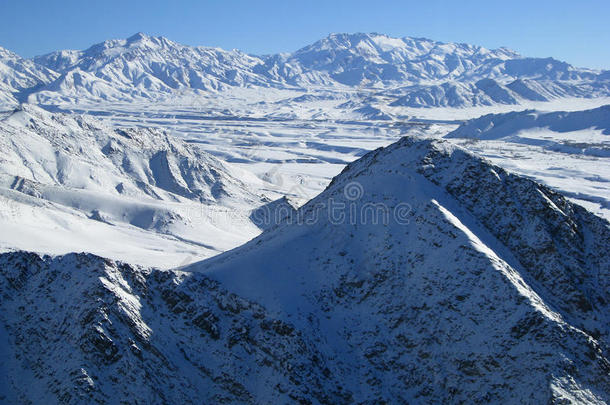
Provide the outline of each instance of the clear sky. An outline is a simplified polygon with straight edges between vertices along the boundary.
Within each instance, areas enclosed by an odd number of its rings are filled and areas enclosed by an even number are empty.
[[[139,31],[152,35],[161,35],[178,42],[190,45],[215,46],[258,54],[292,51],[326,36],[332,32],[377,32],[395,36],[425,37],[441,41],[464,42],[492,48],[507,46],[527,56],[551,56],[578,66],[610,69],[610,0],[592,0],[503,0],[466,0],[454,1],[424,0],[415,1],[359,0],[294,1],[286,0],[224,0],[190,1],[184,0],[147,1],[87,0],[0,0],[0,45],[28,57],[60,49],[82,49],[109,38],[125,38]]]

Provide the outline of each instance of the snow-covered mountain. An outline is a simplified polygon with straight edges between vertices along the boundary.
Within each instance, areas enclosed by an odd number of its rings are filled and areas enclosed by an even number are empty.
[[[63,86],[71,86],[69,73],[74,72],[83,72],[117,89],[124,98],[137,97],[153,98],[161,94],[171,93],[177,90],[186,88],[194,90],[218,90],[226,86],[269,85],[268,81],[253,73],[253,67],[261,63],[261,59],[236,51],[226,51],[216,48],[192,47],[181,45],[162,37],[152,37],[139,33],[125,40],[111,40],[95,45],[84,51],[61,51],[35,58],[36,62],[62,74],[53,87],[45,91],[57,92]],[[121,95],[109,94],[113,99],[120,99]]]
[[[88,251],[132,262],[153,264],[158,260],[168,259],[162,267],[175,266],[181,262],[170,250],[181,256],[205,256],[223,251],[247,240],[258,233],[258,228],[248,220],[250,210],[264,201],[245,183],[251,176],[182,141],[159,129],[139,128],[115,129],[92,117],[81,115],[53,114],[34,106],[24,104],[18,109],[8,113],[0,119],[0,208],[0,219],[3,229],[0,247],[7,249],[26,249],[52,253]],[[161,247],[166,244],[165,253]]]
[[[448,144],[406,139],[385,149],[376,151],[349,165],[324,193],[306,205],[296,216],[242,247],[186,269],[201,272],[242,297],[256,301],[281,318],[310,333],[332,376],[338,375],[356,403],[380,400],[391,402],[457,402],[468,400],[508,402],[550,402],[569,398],[577,402],[603,402],[608,400],[608,298],[610,225],[543,186],[507,172]],[[589,358],[587,344],[594,344],[596,355]]]
[[[304,94],[332,90],[339,99],[362,89],[376,90],[392,96],[382,102],[395,106],[420,107],[448,106],[455,107],[502,104],[517,104],[527,101],[541,101],[561,97],[585,97],[606,96],[610,94],[608,75],[595,70],[578,68],[551,58],[527,58],[505,48],[493,50],[467,44],[445,43],[419,38],[394,38],[379,34],[335,34],[289,54],[257,56],[214,48],[184,46],[162,37],[152,37],[139,33],[125,40],[109,40],[82,51],[65,50],[34,58],[28,69],[45,69],[40,79],[28,86],[15,88],[20,99],[49,104],[69,102],[156,100],[188,95],[192,96],[245,87],[297,90]],[[24,70],[18,67],[14,73],[5,67],[5,81],[15,81],[9,76],[17,76]],[[4,51],[0,59],[6,61],[13,57]]]
[[[57,77],[57,73],[48,69],[29,60],[22,58],[16,54],[4,48],[0,47],[0,105],[7,104],[14,104],[31,92],[38,90],[43,85],[49,83]]]
[[[109,40],[84,50],[60,51],[28,60],[0,48],[0,343],[0,403],[315,403],[610,403],[610,371],[610,188],[608,178],[610,112],[602,100],[582,100],[610,96],[610,73],[578,68],[551,58],[526,58],[510,50],[373,34],[334,34],[293,53],[259,56],[213,48],[185,46],[161,37],[138,34],[124,40]],[[299,209],[300,202],[327,187],[323,192]],[[457,145],[489,157],[496,165]],[[565,106],[570,112],[542,111]]]
[[[370,153],[347,167],[323,193],[245,246],[177,271],[145,270],[83,254],[52,258],[16,252],[0,256],[1,329],[3,382],[2,393],[4,399],[51,403],[114,402],[122,397],[134,402],[360,403],[399,402],[605,403],[610,399],[609,364],[610,224],[540,184],[507,172],[449,143],[405,138],[393,145]]]
[[[286,62],[291,65],[302,66],[307,69],[328,74],[331,79],[346,85],[359,85],[365,82],[373,84],[382,83],[400,83],[404,82],[415,83],[428,80],[455,79],[477,72],[484,75],[490,73],[487,65],[497,66],[512,58],[519,58],[518,54],[507,49],[490,50],[465,44],[443,43],[421,38],[393,38],[380,34],[360,34],[332,34],[328,37],[297,51],[286,58]]]

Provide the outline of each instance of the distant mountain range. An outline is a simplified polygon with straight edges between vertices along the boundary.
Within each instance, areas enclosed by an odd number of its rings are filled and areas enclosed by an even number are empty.
[[[590,97],[610,95],[610,72],[578,68],[552,58],[528,58],[506,48],[492,50],[467,44],[445,43],[419,38],[394,38],[380,34],[333,34],[293,53],[258,56],[215,48],[185,46],[162,37],[153,37],[140,33],[123,40],[110,40],[94,45],[84,51],[62,50],[28,60],[0,47],[0,103],[30,102],[56,104],[61,102],[154,100],[190,92],[196,94],[222,91],[234,87],[290,89],[309,93],[322,90],[341,95],[364,89],[384,94],[384,102],[390,106],[423,107],[459,107],[501,104],[517,104],[527,101],[543,101],[564,97]],[[368,107],[360,99],[354,109]]]

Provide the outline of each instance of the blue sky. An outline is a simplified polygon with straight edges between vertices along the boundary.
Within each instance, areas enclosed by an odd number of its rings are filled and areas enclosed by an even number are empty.
[[[610,1],[516,0],[498,2],[493,0],[451,1],[426,0],[422,1],[351,0],[301,1],[244,1],[240,0],[210,1],[150,0],[146,1],[84,0],[0,0],[0,45],[28,57],[60,49],[81,49],[110,38],[124,38],[141,31],[153,35],[162,35],[181,43],[192,45],[218,46],[227,49],[237,48],[247,52],[259,54],[292,51],[334,32],[378,32],[396,36],[418,36],[444,41],[465,42],[493,48],[507,46],[527,56],[552,56],[578,66],[610,69]]]

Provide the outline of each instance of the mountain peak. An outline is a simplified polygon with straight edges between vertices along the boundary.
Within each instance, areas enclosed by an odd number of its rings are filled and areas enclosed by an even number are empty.
[[[1,46],[0,47],[0,58],[5,59],[10,59],[21,58],[20,56],[13,52]]]
[[[408,137],[386,148],[375,150],[347,166],[324,191],[295,214],[242,247],[183,269],[187,271],[201,272],[240,297],[259,304],[277,317],[290,322],[297,330],[316,331],[311,344],[328,356],[322,361],[340,381],[356,381],[349,402],[400,402],[397,398],[435,402],[445,397],[456,403],[484,392],[491,398],[544,401],[555,394],[541,391],[539,386],[554,387],[571,378],[569,369],[558,365],[567,357],[584,378],[566,390],[607,393],[608,384],[598,386],[595,379],[607,373],[601,346],[607,339],[608,288],[597,280],[607,280],[609,257],[603,249],[610,236],[607,222],[588,213],[546,187],[513,174],[448,143]],[[451,389],[423,370],[440,370],[449,377]],[[506,349],[523,345],[533,356],[506,356]],[[509,386],[491,385],[508,374],[514,383]],[[363,369],[377,375],[377,380],[359,380]],[[392,391],[393,379],[409,384]],[[370,211],[372,205],[379,209],[375,215]],[[413,395],[410,386],[419,390]]]
[[[127,38],[125,41],[128,46],[132,45],[143,46],[156,47],[161,46],[161,47],[170,45],[175,43],[162,36],[151,36],[146,34],[142,32],[139,32]]]
[[[137,33],[127,38],[127,42],[135,42],[150,39],[151,37],[147,35],[142,32],[137,32]]]

